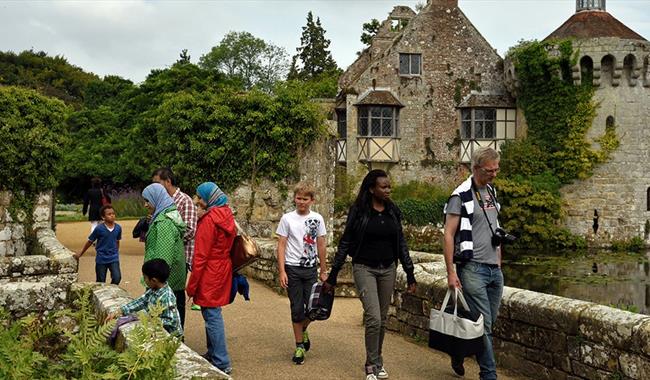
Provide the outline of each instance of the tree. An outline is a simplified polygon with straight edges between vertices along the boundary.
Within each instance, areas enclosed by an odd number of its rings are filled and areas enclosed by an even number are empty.
[[[378,32],[381,24],[378,20],[373,18],[370,22],[363,24],[363,32],[360,38],[361,42],[370,47],[373,38]]]
[[[202,56],[199,61],[199,66],[204,69],[217,71],[226,75],[230,78],[240,82],[242,87],[247,90],[256,85],[268,91],[272,86],[276,82],[286,74],[288,64],[286,51],[282,48],[274,45],[254,36],[247,32],[229,32],[218,45],[212,48],[210,52]]]
[[[191,58],[189,54],[188,53],[188,49],[183,49],[180,54],[179,56],[179,60],[177,60],[177,63],[189,63],[191,62],[190,59]]]
[[[325,31],[318,17],[315,22],[311,10],[307,16],[307,22],[306,26],[302,27],[301,46],[296,48],[297,52],[293,57],[288,79],[296,79],[307,80],[315,78],[324,73],[338,71],[338,67],[329,50],[330,40],[325,38]],[[298,67],[298,58],[301,63],[301,67]]]

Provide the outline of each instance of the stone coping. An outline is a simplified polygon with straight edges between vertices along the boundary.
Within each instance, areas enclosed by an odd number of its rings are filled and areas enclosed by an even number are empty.
[[[177,379],[232,379],[232,377],[224,373],[212,365],[200,355],[191,349],[182,342],[175,355],[176,361]],[[132,300],[126,291],[116,285],[93,283],[76,283],[71,286],[70,294],[79,294],[83,288],[92,287],[92,301],[94,305],[97,316],[101,319],[105,318],[108,313],[116,311],[120,306]],[[120,326],[117,341],[116,347],[128,347],[129,341],[129,332],[140,322],[137,321]]]

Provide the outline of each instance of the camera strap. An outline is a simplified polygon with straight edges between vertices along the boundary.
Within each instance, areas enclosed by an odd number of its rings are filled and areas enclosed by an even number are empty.
[[[489,218],[485,209],[483,200],[479,190],[475,183],[472,177],[472,189],[481,209],[482,210],[488,224],[491,233],[494,238],[495,234],[491,223]],[[497,213],[497,220],[498,222],[499,212],[497,204],[498,204],[495,196],[490,190],[489,186],[486,187],[488,194],[492,197],[495,204],[495,208]]]

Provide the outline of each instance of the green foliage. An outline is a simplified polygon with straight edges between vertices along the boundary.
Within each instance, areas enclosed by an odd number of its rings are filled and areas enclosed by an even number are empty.
[[[54,188],[58,182],[58,177],[61,172],[61,163],[67,138],[65,122],[69,109],[62,101],[42,96],[34,90],[0,86],[0,179],[0,190],[9,190],[13,196],[9,211],[12,216],[24,215],[25,231],[31,230],[35,197],[41,192]],[[32,240],[27,239],[28,249],[31,249]]]
[[[173,358],[180,343],[180,339],[163,334],[162,322],[159,317],[162,308],[152,308],[150,315],[143,313],[139,315],[140,323],[131,332],[128,350],[120,353],[115,351],[106,343],[106,339],[115,325],[115,321],[102,324],[95,317],[89,292],[85,292],[75,303],[76,310],[68,309],[40,316],[31,315],[12,322],[6,310],[0,310],[0,378],[10,380],[93,379],[170,379],[175,377]]]
[[[288,67],[288,55],[284,49],[258,38],[247,32],[229,32],[218,45],[212,48],[210,52],[200,57],[199,66],[204,69],[217,71],[242,84],[243,89],[250,89],[255,85],[267,91],[271,90],[274,84],[286,75]]]
[[[609,128],[606,133],[595,141],[600,144],[600,150],[593,149],[586,136],[595,116],[597,106],[592,99],[594,90],[590,85],[576,86],[572,84],[571,67],[575,65],[576,57],[570,40],[548,42],[526,41],[511,49],[508,54],[515,66],[519,81],[517,100],[525,115],[528,126],[527,138],[510,142],[503,146],[501,158],[502,178],[498,183],[501,203],[504,207],[503,217],[506,229],[520,237],[516,245],[522,247],[571,247],[584,245],[584,241],[572,235],[559,225],[564,217],[559,187],[574,180],[588,178],[596,165],[605,162],[618,146],[618,140],[613,128]]]
[[[318,16],[314,22],[313,13],[309,11],[307,17],[307,24],[302,28],[302,32],[300,46],[296,48],[297,54],[293,57],[288,79],[294,79],[307,80],[315,78],[324,73],[338,71],[338,67],[329,50],[330,40],[325,38],[325,31]],[[298,60],[300,60],[301,64],[298,68]]]
[[[395,186],[392,190],[391,196],[402,212],[405,222],[412,225],[421,226],[434,223],[442,223],[443,219],[443,209],[450,193],[449,189],[443,188],[423,182],[411,181],[410,183]]]
[[[50,57],[44,52],[36,52],[30,50],[16,54],[12,52],[0,52],[0,85],[28,87],[36,90],[46,96],[55,97],[67,103],[77,106],[81,104],[85,97],[85,90],[89,84],[99,79],[96,75],[85,72],[81,69],[68,63],[63,56]]]
[[[622,240],[611,240],[611,249],[616,252],[640,252],[646,248],[646,244],[643,238],[637,236],[631,237],[633,238]]]
[[[0,190],[10,190],[16,194],[22,191],[29,194],[35,194],[40,191],[53,188],[57,183],[57,177],[60,172],[60,167],[59,163],[63,154],[63,147],[67,141],[65,119],[69,111],[63,102],[40,95],[36,91],[14,87],[0,87],[0,165],[0,177],[4,179],[0,184]]]
[[[583,240],[570,234],[568,230],[561,227],[558,223],[564,216],[562,208],[562,201],[558,193],[559,185],[557,179],[546,173],[541,175],[527,178],[521,177],[514,177],[514,179],[497,179],[495,184],[499,190],[498,197],[502,207],[502,218],[505,222],[505,229],[519,238],[515,244],[516,248],[529,249],[578,247],[584,246]]]
[[[373,18],[370,22],[364,23],[362,28],[363,32],[359,40],[365,45],[370,46],[373,38],[378,32],[381,24],[378,20]]]

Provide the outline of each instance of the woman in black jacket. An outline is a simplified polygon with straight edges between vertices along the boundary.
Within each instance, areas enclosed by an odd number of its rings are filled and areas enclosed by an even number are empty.
[[[91,187],[84,196],[84,200],[82,214],[85,215],[88,211],[88,219],[91,224],[91,233],[101,221],[100,209],[105,204],[110,204],[111,200],[109,196],[105,193],[101,183],[101,179],[97,177],[93,177],[91,180]]]
[[[352,257],[353,273],[359,297],[363,305],[364,313],[366,360],[366,380],[387,379],[388,375],[383,365],[382,348],[388,309],[394,291],[397,261],[401,262],[403,268],[407,276],[408,292],[413,293],[416,287],[414,268],[402,230],[400,209],[390,200],[391,185],[387,175],[383,170],[372,170],[364,178],[355,202],[349,210],[345,230],[341,238],[331,271],[325,285],[335,286],[338,273],[342,267],[348,255]]]

